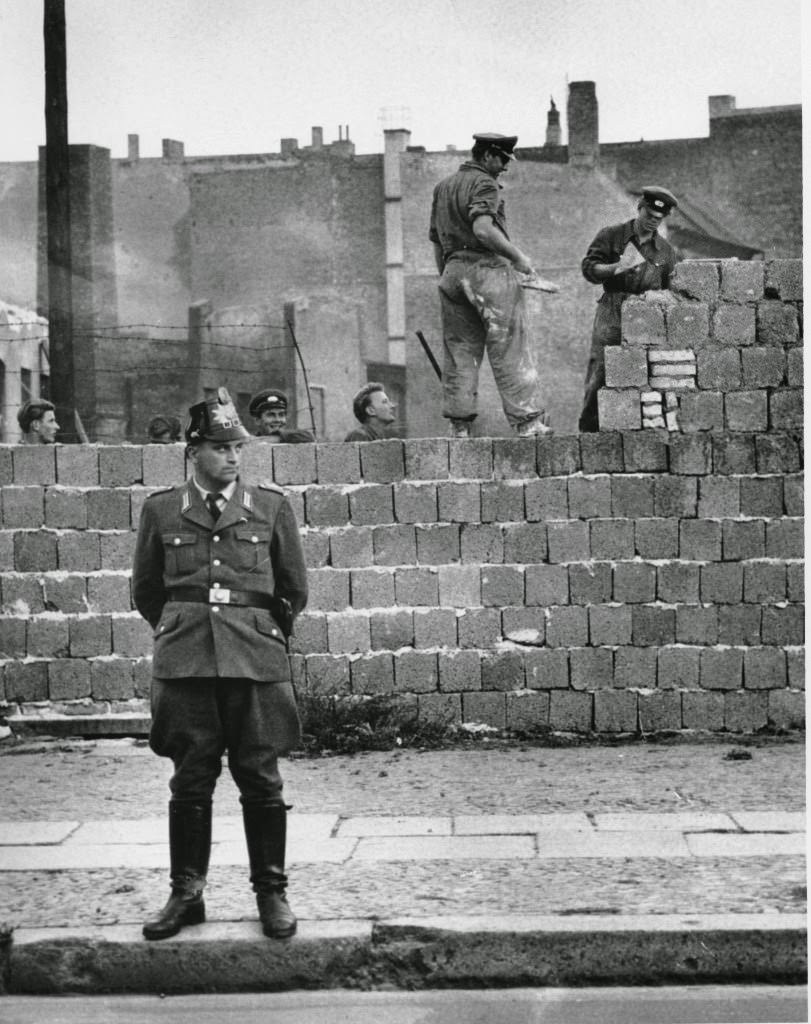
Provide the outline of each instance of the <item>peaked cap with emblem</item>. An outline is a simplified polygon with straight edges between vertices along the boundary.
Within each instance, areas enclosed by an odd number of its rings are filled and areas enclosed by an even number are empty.
[[[189,419],[186,426],[185,435],[187,443],[194,444],[206,440],[216,442],[246,440],[252,437],[242,424],[236,409],[226,388],[220,386],[216,395],[194,405],[189,408]]]
[[[489,147],[494,149],[509,159],[518,159],[513,151],[518,140],[518,136],[508,136],[496,133],[486,132],[488,133],[477,133],[473,135],[473,139],[477,142],[487,143]]]
[[[642,199],[649,208],[665,216],[671,211],[671,209],[678,206],[678,202],[675,196],[668,189],[658,186],[643,186],[642,191]]]
[[[266,389],[257,393],[251,398],[249,406],[249,412],[252,417],[258,418],[262,412],[268,409],[282,409],[286,411],[288,407],[288,400],[287,396],[283,391],[276,389]]]

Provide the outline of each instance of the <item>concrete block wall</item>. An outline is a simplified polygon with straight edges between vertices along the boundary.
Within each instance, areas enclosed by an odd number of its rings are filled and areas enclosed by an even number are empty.
[[[606,429],[630,430],[656,428],[691,433],[724,430],[758,433],[801,429],[803,418],[803,301],[802,261],[794,259],[775,259],[767,261],[707,260],[684,261],[677,266],[670,290],[627,299],[622,308],[622,344],[606,349],[606,385],[598,396],[600,423]]]
[[[246,479],[273,478],[287,490],[302,528],[312,594],[290,647],[298,690],[341,695],[397,694],[412,702],[424,719],[602,734],[671,731],[750,732],[764,727],[798,729],[804,720],[802,431],[782,428],[765,432],[608,431],[592,435],[510,439],[413,439],[359,444],[251,445],[246,455]],[[0,548],[3,560],[0,630],[3,712],[13,726],[39,719],[107,720],[112,724],[147,715],[152,633],[130,606],[130,565],[140,509],[149,490],[181,481],[185,471],[182,446],[0,447]]]

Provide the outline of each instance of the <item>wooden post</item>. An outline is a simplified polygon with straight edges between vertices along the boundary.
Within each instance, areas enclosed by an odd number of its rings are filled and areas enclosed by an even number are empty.
[[[64,0],[44,0],[45,98],[46,141],[45,154],[47,249],[47,284],[49,332],[50,392],[61,428],[59,441],[77,441],[74,415],[76,407],[73,340],[71,279],[72,275],[67,89],[66,72],[66,37]]]

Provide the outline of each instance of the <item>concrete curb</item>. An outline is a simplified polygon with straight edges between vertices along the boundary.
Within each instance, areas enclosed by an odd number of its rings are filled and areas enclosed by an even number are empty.
[[[805,984],[807,977],[806,919],[804,915],[756,914],[701,916],[633,916],[595,915],[426,918],[422,919],[303,921],[292,941],[265,940],[257,922],[221,922],[189,928],[173,939],[155,943],[144,942],[137,925],[79,929],[17,929],[3,954],[2,975],[6,994],[186,993],[393,987],[405,989],[463,987],[679,984],[750,982]]]

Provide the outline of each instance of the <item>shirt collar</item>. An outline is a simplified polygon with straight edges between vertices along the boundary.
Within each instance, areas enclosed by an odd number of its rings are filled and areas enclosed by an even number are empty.
[[[210,492],[201,487],[195,476],[192,476],[192,482],[204,501],[210,493],[218,498],[222,498],[226,504],[231,499],[237,486],[237,481],[233,480],[228,486],[221,491],[217,492]]]

